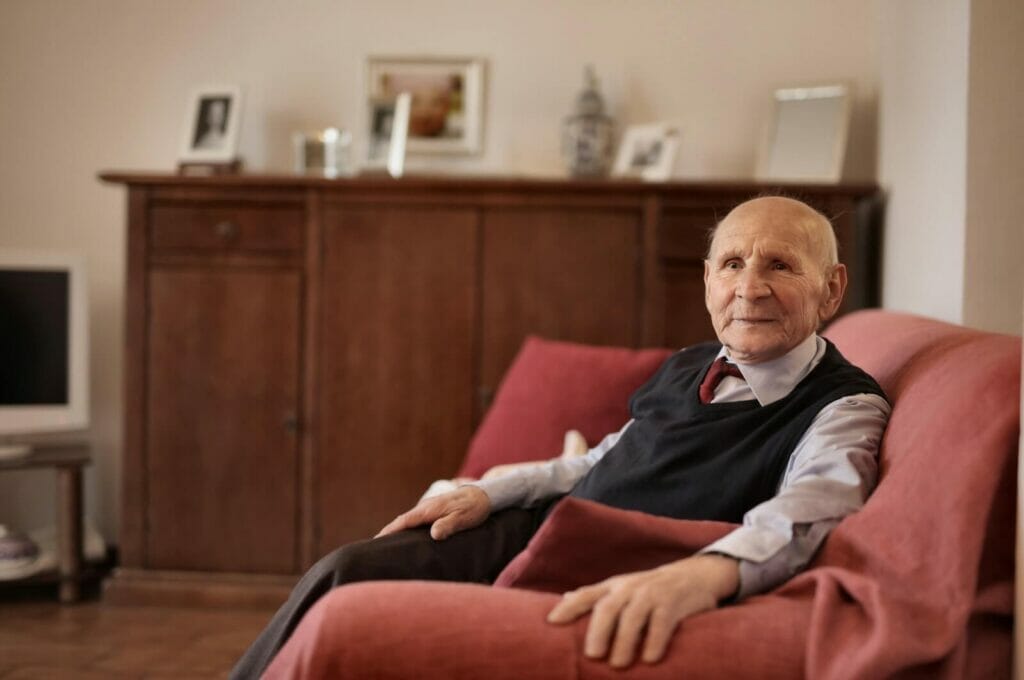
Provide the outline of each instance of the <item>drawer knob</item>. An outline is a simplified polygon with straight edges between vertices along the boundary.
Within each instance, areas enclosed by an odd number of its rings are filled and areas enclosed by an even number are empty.
[[[215,233],[221,238],[226,240],[234,237],[238,232],[238,226],[234,222],[228,221],[221,221],[215,225]]]

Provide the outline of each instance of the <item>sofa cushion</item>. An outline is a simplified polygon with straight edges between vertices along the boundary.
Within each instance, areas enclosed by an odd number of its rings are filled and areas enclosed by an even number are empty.
[[[470,584],[414,581],[354,583],[331,591],[306,613],[293,635],[263,675],[264,680],[321,680],[325,678],[448,680],[663,680],[678,678],[756,680],[803,677],[802,654],[809,610],[799,602],[760,597],[739,607],[726,607],[684,619],[664,661],[655,665],[637,663],[626,671],[612,668],[605,661],[588,659],[581,654],[588,616],[562,627],[546,623],[545,617],[558,601],[558,595]]]
[[[628,399],[656,370],[672,352],[666,349],[635,350],[623,348],[603,347],[548,340],[530,336],[526,340],[504,377],[493,402],[471,442],[459,476],[478,477],[494,465],[552,458],[560,452],[566,430],[579,430],[592,447],[605,436],[621,428],[629,418]]]

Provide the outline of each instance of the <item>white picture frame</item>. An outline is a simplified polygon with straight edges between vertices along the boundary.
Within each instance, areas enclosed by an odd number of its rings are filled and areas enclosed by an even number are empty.
[[[203,86],[193,91],[188,103],[181,141],[179,161],[185,163],[229,163],[237,159],[237,144],[241,117],[242,101],[241,89],[238,85]]]
[[[407,92],[401,92],[396,99],[391,138],[389,144],[387,164],[388,173],[395,178],[403,176],[406,152],[406,148],[411,107],[411,94]]]
[[[671,177],[680,142],[680,134],[677,128],[671,124],[662,122],[628,126],[619,146],[612,172],[612,177],[623,178],[636,178],[648,181],[666,181]]]
[[[835,183],[841,181],[851,112],[852,87],[844,82],[835,84],[781,88],[774,91],[771,111],[760,148],[755,176],[760,181],[784,181],[814,183]]]
[[[386,170],[394,176],[396,169],[399,176],[403,173],[408,141],[408,124],[411,105],[411,94],[401,92],[397,97],[390,99],[380,99],[371,101],[368,108],[370,120],[366,158],[362,168],[371,171]]]
[[[483,150],[485,59],[473,57],[429,57],[371,56],[367,59],[366,94],[371,110],[382,102],[394,101],[401,92],[409,92],[411,101],[406,150],[409,154],[477,155]],[[372,134],[376,123],[372,114],[367,126]]]

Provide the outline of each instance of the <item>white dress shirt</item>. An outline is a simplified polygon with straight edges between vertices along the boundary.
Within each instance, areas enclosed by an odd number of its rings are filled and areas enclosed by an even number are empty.
[[[739,560],[740,584],[736,599],[771,590],[805,567],[831,529],[846,516],[860,508],[877,482],[877,452],[891,408],[884,398],[873,394],[859,394],[832,401],[819,412],[795,447],[775,496],[746,512],[741,526],[700,551],[729,555]],[[609,435],[583,456],[549,461],[518,469],[504,476],[472,483],[488,493],[493,511],[512,506],[526,506],[569,491],[616,443],[632,420],[619,431]],[[813,334],[787,354],[775,360],[756,364],[736,364],[744,378],[725,377],[716,389],[712,403],[734,402],[756,399],[763,407],[787,396],[797,384],[819,364],[826,350],[825,340]],[[730,360],[725,347],[718,354]]]

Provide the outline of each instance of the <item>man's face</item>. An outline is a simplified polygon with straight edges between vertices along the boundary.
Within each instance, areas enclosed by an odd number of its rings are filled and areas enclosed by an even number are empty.
[[[836,311],[846,285],[845,268],[841,265],[827,266],[819,230],[828,227],[816,220],[813,212],[801,203],[789,199],[763,198],[740,205],[720,224],[705,264],[706,305],[719,340],[727,347],[730,357],[743,363],[757,363],[781,357],[806,338]]]

